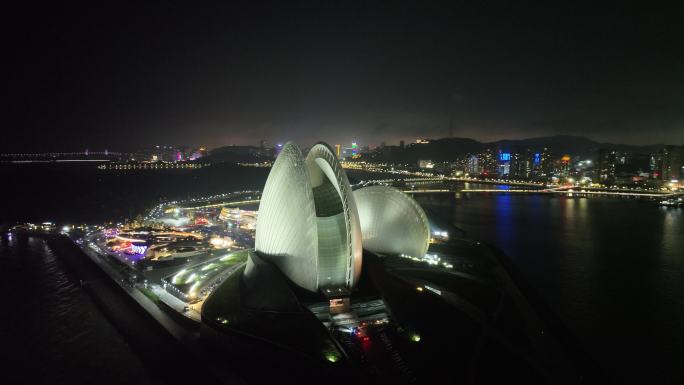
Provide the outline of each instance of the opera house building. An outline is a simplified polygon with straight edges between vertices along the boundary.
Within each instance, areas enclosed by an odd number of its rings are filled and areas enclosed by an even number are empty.
[[[200,335],[203,342],[239,361],[249,377],[258,377],[257,383],[285,382],[290,383],[444,383],[445,377],[454,383],[568,383],[560,380],[579,378],[545,323],[517,286],[495,248],[459,236],[457,231],[445,241],[432,241],[431,234],[444,234],[447,226],[438,228],[436,216],[429,217],[413,196],[381,183],[352,183],[328,144],[315,144],[305,155],[295,143],[286,143],[274,162],[263,188],[257,218],[254,250],[250,250],[246,263],[225,279],[204,302]]]
[[[353,192],[346,175],[333,151],[326,144],[316,144],[305,157],[297,146],[290,142],[285,145],[272,168],[262,194],[256,231],[255,248],[258,255],[276,265],[288,278],[301,287],[313,292],[328,289],[349,291],[353,289],[360,278],[363,248],[381,253],[406,254],[420,258],[426,253],[430,236],[427,218],[422,210],[412,198],[392,188],[381,186],[366,187]]]

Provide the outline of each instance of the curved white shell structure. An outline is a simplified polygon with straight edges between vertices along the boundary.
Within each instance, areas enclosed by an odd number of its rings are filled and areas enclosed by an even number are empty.
[[[311,291],[326,287],[340,287],[353,288],[359,278],[362,252],[360,227],[354,199],[346,176],[333,152],[324,144],[315,144],[304,161],[302,153],[295,144],[287,142],[275,162],[266,182],[260,203],[256,229],[255,249],[264,258],[275,264],[288,278],[301,287]]]
[[[374,252],[386,254],[403,254],[419,258],[424,256],[429,246],[430,233],[428,220],[423,210],[414,199],[400,191],[386,186],[370,186],[354,191],[354,196],[359,214],[363,243],[363,248]]]
[[[362,252],[361,233],[357,210],[347,176],[332,149],[324,143],[319,143],[312,147],[307,155],[306,162],[310,177],[316,207],[319,238],[319,286],[338,286],[342,285],[352,288],[360,277],[362,258]],[[344,282],[340,282],[343,273],[345,277]]]
[[[260,203],[255,236],[255,249],[280,268],[283,273],[299,286],[315,291],[317,287],[317,264],[318,260],[316,220],[312,189],[300,149],[294,143],[286,143],[273,166],[265,184]]]

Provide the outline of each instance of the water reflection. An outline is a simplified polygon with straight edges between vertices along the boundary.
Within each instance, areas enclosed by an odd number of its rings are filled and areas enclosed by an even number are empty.
[[[505,245],[510,247],[510,245],[517,236],[517,229],[513,223],[513,216],[511,204],[511,195],[498,195],[495,200],[493,205],[496,215],[496,241],[497,245]]]
[[[419,197],[419,201],[428,207],[436,203],[441,208],[435,212],[449,222],[467,231],[469,236],[494,243],[505,252],[537,291],[544,296],[547,302],[578,336],[580,340],[616,380],[630,382],[663,383],[684,379],[677,357],[684,357],[684,334],[680,331],[684,320],[684,209],[661,209],[651,202],[629,199],[587,198],[532,195],[466,194],[461,196]],[[442,209],[445,204],[451,204],[451,210]]]

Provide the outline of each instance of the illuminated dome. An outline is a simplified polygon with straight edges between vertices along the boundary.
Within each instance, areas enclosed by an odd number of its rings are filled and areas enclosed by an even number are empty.
[[[428,250],[430,234],[428,220],[423,210],[414,199],[400,191],[386,186],[370,186],[354,191],[354,197],[358,211],[362,235],[363,249],[384,254],[403,254],[415,257],[423,257]]]
[[[255,250],[260,256],[276,265],[288,278],[301,287],[314,292],[321,288],[332,287],[353,288],[360,276],[362,249],[361,244],[361,235],[357,211],[347,177],[333,152],[326,144],[317,144],[310,151],[305,160],[301,151],[294,143],[288,142],[283,148],[271,169],[262,194],[256,228]]]

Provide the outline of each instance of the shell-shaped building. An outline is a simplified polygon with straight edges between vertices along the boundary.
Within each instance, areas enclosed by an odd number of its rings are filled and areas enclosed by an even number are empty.
[[[357,210],[347,177],[332,150],[325,144],[316,144],[309,152],[306,158],[294,143],[288,142],[283,148],[269,174],[261,198],[256,229],[255,250],[260,256],[274,264],[292,281],[299,286],[313,292],[329,287],[353,288],[360,276],[362,255],[361,234]]]
[[[428,220],[423,210],[413,198],[402,192],[386,186],[369,186],[354,191],[354,198],[357,206],[362,234],[363,248],[373,252],[385,254],[403,254],[419,258],[424,256],[427,251],[429,244],[430,233]]]

